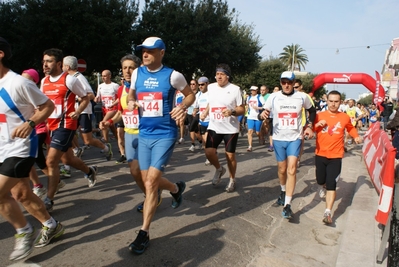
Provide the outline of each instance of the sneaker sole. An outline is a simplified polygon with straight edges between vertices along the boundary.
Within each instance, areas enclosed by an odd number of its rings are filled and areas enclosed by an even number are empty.
[[[140,255],[144,253],[147,247],[148,249],[149,245],[149,241],[143,246],[145,247],[141,250],[138,250],[134,248],[130,245],[129,246],[129,250],[134,253],[138,255]]]
[[[33,245],[29,250],[22,255],[15,258],[9,258],[10,261],[17,261],[25,258],[29,256],[33,251]]]

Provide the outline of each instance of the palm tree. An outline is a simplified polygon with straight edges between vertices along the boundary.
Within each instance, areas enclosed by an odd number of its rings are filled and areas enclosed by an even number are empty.
[[[287,67],[287,69],[292,71],[297,70],[301,71],[302,68],[305,69],[305,66],[308,61],[308,59],[307,55],[302,52],[306,51],[299,46],[301,45],[295,44],[291,44],[283,48],[284,52],[283,52],[279,54],[279,58]]]

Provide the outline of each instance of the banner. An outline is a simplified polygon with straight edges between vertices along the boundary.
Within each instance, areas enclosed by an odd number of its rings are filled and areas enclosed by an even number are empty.
[[[362,149],[365,163],[374,186],[379,196],[378,210],[375,217],[376,221],[386,226],[389,214],[392,208],[392,202],[394,186],[394,169],[396,150],[392,145],[386,133],[380,129],[380,123],[375,123],[366,133],[364,137],[364,143]]]

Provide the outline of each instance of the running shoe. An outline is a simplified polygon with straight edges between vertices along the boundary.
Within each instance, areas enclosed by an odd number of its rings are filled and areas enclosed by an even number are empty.
[[[74,155],[79,158],[81,158],[81,157],[83,153],[83,149],[79,147],[78,147],[76,151],[74,149]]]
[[[14,261],[22,259],[30,255],[33,249],[33,244],[35,240],[35,230],[33,229],[32,233],[15,234],[15,242],[14,249],[10,255],[8,260]]]
[[[193,145],[191,145],[189,149],[189,151],[194,152],[195,150],[195,146]]]
[[[61,188],[65,187],[66,183],[62,180],[60,180],[57,186],[57,188],[55,194],[57,194]]]
[[[126,159],[125,155],[121,155],[121,156],[116,162],[116,164],[120,164],[125,163],[127,159]]]
[[[292,214],[291,206],[292,205],[288,204],[283,208],[282,215],[283,217],[287,219],[288,219],[292,218],[293,212]]]
[[[60,175],[62,175],[62,176],[67,178],[71,177],[71,173],[70,169],[68,170],[66,169],[64,165],[63,164],[60,168]]]
[[[157,207],[161,205],[160,204],[162,203],[162,190],[158,189],[158,200]],[[142,203],[137,206],[137,211],[143,213],[144,204],[144,200]]]
[[[323,220],[322,221],[326,224],[332,224],[332,217],[330,212],[325,212],[323,218]]]
[[[142,230],[140,230],[135,240],[129,246],[129,250],[136,254],[142,254],[149,245],[149,236],[147,232]]]
[[[286,193],[285,191],[281,191],[279,196],[276,202],[278,205],[283,206],[284,206],[285,202],[285,197]]]
[[[32,190],[34,194],[40,198],[40,199],[44,199],[45,196],[46,198],[47,193],[47,189],[44,187],[34,186]]]
[[[235,186],[236,186],[235,182],[230,179],[230,181],[228,185],[227,185],[225,189],[227,193],[233,192],[235,190]]]
[[[325,198],[326,196],[326,189],[323,185],[321,189],[320,187],[319,194],[320,198]]]
[[[197,146],[197,150],[202,150],[202,144],[200,142]]]
[[[40,233],[36,238],[34,246],[37,247],[43,247],[50,243],[53,238],[57,238],[61,236],[64,233],[65,229],[61,223],[57,221],[57,226],[54,228],[49,228],[43,225]]]
[[[106,155],[106,160],[109,161],[110,161],[113,155],[112,148],[110,143],[106,143],[108,144],[104,144],[108,147],[108,151]]]
[[[207,159],[206,158],[205,165],[206,166],[207,166],[211,165],[210,161]]]
[[[97,180],[96,176],[97,172],[97,166],[94,165],[89,167],[90,168],[92,173],[90,174],[92,175],[89,175],[85,174],[85,178],[89,179],[88,180],[88,184],[89,188],[94,187],[95,183],[96,185]]]
[[[185,140],[183,139],[185,138],[180,138],[178,142],[179,144],[183,144]]]
[[[178,186],[178,192],[176,193],[169,193],[173,196],[172,203],[171,207],[175,209],[179,207],[183,200],[182,194],[184,191],[186,187],[186,185],[184,181],[180,181],[175,184]]]
[[[252,152],[252,146],[250,146],[247,148],[247,152]]]
[[[45,201],[43,201],[47,211],[50,212],[54,211],[53,210],[53,208],[54,202],[52,200],[47,197],[43,200]]]
[[[221,179],[222,176],[226,173],[226,169],[222,166],[222,170],[220,171],[216,169],[214,175],[213,179],[212,180],[212,185],[216,185],[220,183]]]
[[[274,147],[272,146],[271,145],[268,149],[268,152],[273,152],[274,151]]]

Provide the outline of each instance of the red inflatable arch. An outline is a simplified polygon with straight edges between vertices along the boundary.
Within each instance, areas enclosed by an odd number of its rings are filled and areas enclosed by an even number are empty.
[[[380,75],[376,70],[376,80],[369,75],[364,73],[324,73],[320,74],[313,79],[313,86],[311,92],[312,96],[316,90],[322,86],[327,83],[346,84],[362,84],[369,90],[373,93],[374,97],[374,102],[379,105],[383,100],[385,96],[385,91],[383,87],[380,83]]]

